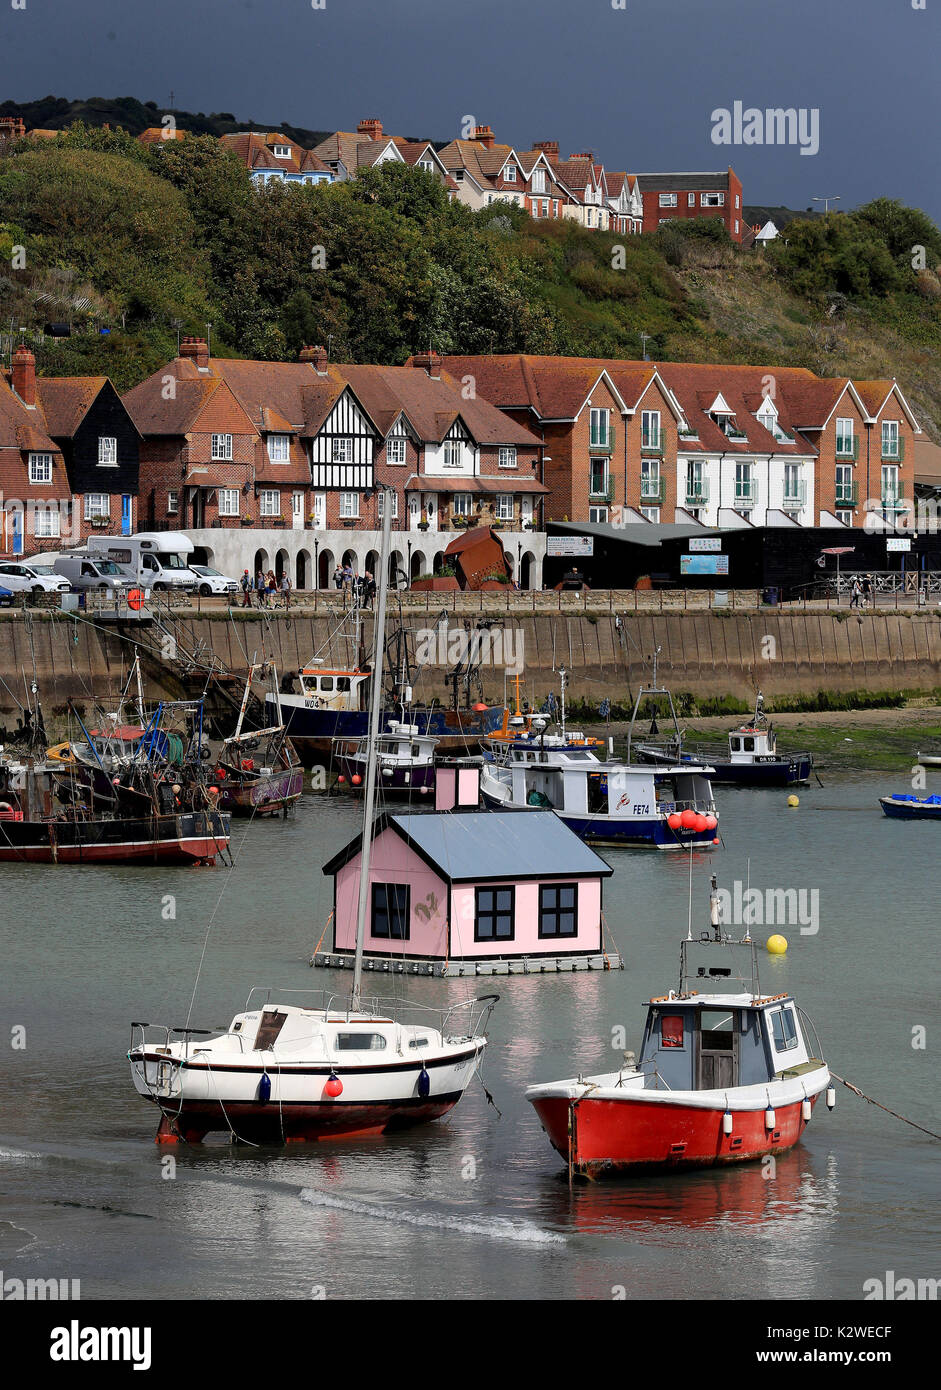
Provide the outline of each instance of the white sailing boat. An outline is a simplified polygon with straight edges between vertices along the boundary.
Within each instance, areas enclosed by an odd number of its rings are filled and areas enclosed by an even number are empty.
[[[200,1142],[208,1132],[227,1132],[237,1140],[280,1142],[378,1134],[440,1118],[459,1101],[479,1065],[486,1042],[486,1025],[497,996],[471,997],[442,1012],[421,1005],[362,998],[362,976],[381,703],[381,686],[392,506],[386,503],[382,537],[381,574],[375,632],[363,840],[352,990],[348,997],[316,991],[251,990],[244,1010],[236,1015],[225,1032],[215,1036],[201,1030],[133,1023],[128,1058],[136,1091],[161,1111],[157,1142]],[[312,1002],[296,1003],[282,997],[299,993]]]

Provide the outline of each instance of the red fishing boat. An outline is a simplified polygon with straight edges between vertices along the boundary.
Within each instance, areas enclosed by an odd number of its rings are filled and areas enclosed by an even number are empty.
[[[618,1071],[529,1087],[526,1093],[554,1147],[568,1165],[571,1175],[587,1177],[685,1169],[753,1160],[789,1149],[802,1137],[821,1092],[832,1109],[834,1093],[813,1025],[788,992],[763,997],[759,987],[757,947],[747,934],[737,942],[720,930],[716,877],[712,877],[711,930],[682,942],[679,989],[651,999],[639,1060],[629,1051]],[[740,947],[751,957],[750,976],[734,976],[731,964],[700,964],[692,975],[692,955],[733,958]],[[728,981],[729,988],[710,994],[689,987],[693,980],[700,985]]]

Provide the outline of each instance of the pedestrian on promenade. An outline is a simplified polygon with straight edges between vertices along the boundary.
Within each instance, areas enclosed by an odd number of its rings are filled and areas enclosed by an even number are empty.
[[[252,584],[250,573],[247,567],[243,571],[240,583],[243,595],[242,608],[252,608],[251,600]]]

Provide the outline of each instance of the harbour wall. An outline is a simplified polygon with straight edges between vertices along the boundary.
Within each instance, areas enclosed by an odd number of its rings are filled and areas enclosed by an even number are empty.
[[[748,611],[642,612],[494,612],[489,654],[497,660],[480,668],[484,700],[497,703],[514,685],[505,665],[521,669],[521,697],[541,704],[550,690],[558,690],[558,667],[567,668],[569,697],[597,706],[604,697],[621,704],[629,702],[642,679],[650,680],[652,654],[659,648],[659,677],[674,693],[688,692],[697,697],[728,695],[750,701],[759,687],[769,697],[818,692],[932,690],[941,687],[941,618],[932,612],[786,612],[754,608]],[[192,696],[202,677],[183,678],[188,653],[210,654],[232,672],[243,676],[252,658],[274,660],[280,674],[298,670],[320,652],[327,666],[352,664],[351,644],[335,638],[336,616],[325,614],[182,614],[169,625],[175,648],[164,631],[122,624],[120,632],[90,617],[12,611],[0,614],[0,724],[9,724],[24,703],[35,674],[46,714],[63,712],[68,699],[82,705],[114,695],[127,678],[136,640],[140,642],[146,696]],[[459,649],[465,622],[472,626],[479,618],[429,609],[404,611],[402,619],[431,660],[416,669],[414,701],[447,700],[449,659]],[[369,649],[371,619],[367,614],[364,634]],[[435,632],[433,647],[419,633]]]

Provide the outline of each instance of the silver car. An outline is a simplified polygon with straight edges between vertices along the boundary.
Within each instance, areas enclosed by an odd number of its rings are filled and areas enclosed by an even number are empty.
[[[66,579],[56,574],[49,574],[45,569],[33,568],[27,563],[15,562],[0,563],[0,585],[13,593],[28,592],[35,598],[39,598],[48,593],[61,593],[69,591],[69,584]]]

